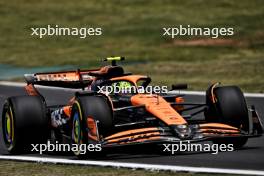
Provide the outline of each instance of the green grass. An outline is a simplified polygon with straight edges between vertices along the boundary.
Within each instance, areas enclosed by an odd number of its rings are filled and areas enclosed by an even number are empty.
[[[262,0],[222,0],[218,1],[202,0],[180,1],[182,0],[149,1],[137,0],[133,1],[127,0],[100,1],[92,0],[81,0],[77,2],[70,0],[61,0],[57,1],[47,0],[17,0],[9,1],[5,0],[0,2],[0,19],[1,23],[0,32],[0,63],[21,66],[32,67],[37,66],[70,65],[94,67],[99,59],[107,56],[116,55],[126,56],[128,60],[125,69],[136,73],[149,74],[156,84],[189,83],[192,90],[204,90],[210,82],[220,81],[224,84],[235,84],[241,86],[246,92],[264,92],[264,31],[264,8]],[[194,27],[234,27],[235,35],[231,37],[226,37],[221,39],[231,39],[233,43],[220,46],[213,44],[209,46],[198,45],[194,46],[184,45],[178,45],[175,41],[162,36],[162,27],[176,26],[180,24],[185,25],[189,24]],[[103,27],[103,36],[80,39],[76,37],[45,37],[41,39],[31,35],[30,27],[43,27],[49,24],[57,24],[63,27]],[[182,40],[194,40],[196,37],[181,37]]]
[[[149,176],[208,176],[211,174],[201,174],[181,173],[177,173],[161,171],[160,172],[156,171],[133,170],[129,169],[117,169],[102,167],[79,166],[73,165],[64,165],[44,164],[38,163],[18,162],[4,161],[0,161],[0,176],[9,176],[10,174],[13,176],[29,176],[27,175],[36,176],[91,176],[124,176],[122,175],[129,176],[136,176],[140,175]],[[216,176],[220,176],[220,174],[215,174]]]

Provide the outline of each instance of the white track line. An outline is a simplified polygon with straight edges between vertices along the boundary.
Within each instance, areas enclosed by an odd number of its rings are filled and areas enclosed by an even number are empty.
[[[0,81],[0,85],[7,86],[18,87],[22,87],[26,85],[25,83],[19,82],[12,82],[4,81]],[[193,95],[204,96],[205,94],[205,92],[199,91],[170,91],[173,93],[179,93],[189,95]],[[264,98],[264,93],[245,93],[243,94],[247,97]],[[73,91],[75,90],[79,90],[77,89],[76,89],[72,90],[74,89],[62,88],[55,87],[43,86],[36,86],[38,87],[46,89],[50,89],[67,90]]]
[[[70,164],[79,165],[98,166],[109,167],[124,168],[137,169],[141,169],[157,171],[161,170],[165,171],[182,172],[203,173],[209,173],[228,174],[251,175],[264,175],[264,171],[252,170],[227,169],[214,168],[200,167],[175,166],[171,165],[166,165],[144,164],[133,163],[117,162],[101,161],[85,160],[74,160],[66,159],[38,157],[16,156],[10,156],[0,155],[0,159],[5,160],[23,161],[32,162],[50,163],[57,164]]]

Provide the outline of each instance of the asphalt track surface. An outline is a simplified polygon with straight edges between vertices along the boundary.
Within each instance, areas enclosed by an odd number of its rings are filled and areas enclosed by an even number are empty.
[[[264,171],[264,136],[259,138],[253,138],[249,140],[246,146],[242,149],[231,152],[221,152],[217,154],[205,153],[180,153],[173,155],[163,155],[155,153],[143,153],[139,151],[134,153],[118,152],[99,160],[107,161],[111,161],[139,163],[149,164],[170,165],[184,166],[203,167],[219,168],[232,169],[241,169],[260,170]],[[72,97],[73,93],[69,91],[62,89],[57,89],[53,90],[49,89],[40,89],[42,94],[46,97],[47,103],[48,105],[63,104]],[[1,113],[2,111],[2,107],[5,99],[10,96],[25,95],[24,88],[12,86],[0,85],[0,101]],[[246,97],[248,105],[254,104],[263,122],[264,122],[264,97]],[[32,156],[47,157],[58,158],[77,159],[73,156],[68,154],[60,155],[55,155],[53,154],[49,155],[31,154],[30,154],[24,156]],[[200,95],[186,95],[186,101],[198,102],[200,103],[204,102],[204,96]],[[0,136],[0,155],[6,155],[7,153],[2,138],[2,133]]]

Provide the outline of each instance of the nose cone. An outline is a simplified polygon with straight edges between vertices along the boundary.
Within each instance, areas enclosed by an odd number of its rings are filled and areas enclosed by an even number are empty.
[[[184,125],[175,125],[171,126],[171,127],[175,134],[176,135],[181,139],[191,139],[193,135],[192,130],[187,124],[182,124]]]

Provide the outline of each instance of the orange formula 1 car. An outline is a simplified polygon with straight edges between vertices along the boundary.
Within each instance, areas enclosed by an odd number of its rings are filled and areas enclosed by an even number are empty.
[[[94,70],[83,70],[60,72],[42,73],[38,73],[31,75],[24,75],[27,83],[26,90],[29,96],[23,96],[11,97],[7,99],[4,105],[2,116],[2,126],[4,141],[10,153],[16,153],[23,152],[32,144],[45,143],[49,140],[63,142],[67,141],[72,144],[100,144],[103,150],[115,147],[129,146],[139,144],[154,144],[175,143],[187,141],[193,142],[206,141],[213,141],[213,143],[218,143],[232,144],[237,148],[241,147],[246,143],[248,138],[261,136],[263,131],[262,125],[254,106],[248,107],[242,92],[237,86],[219,86],[217,83],[209,87],[206,92],[206,104],[185,102],[183,94],[164,93],[140,92],[139,87],[147,88],[151,80],[148,76],[134,75],[130,73],[125,73],[122,67],[116,65],[116,61],[124,59],[121,57],[111,57],[106,59],[113,64]],[[44,98],[33,85],[53,86],[76,89],[75,96],[68,102],[64,105],[52,106],[48,106]],[[106,92],[101,90],[107,86],[111,88],[117,86],[123,86],[126,90],[131,87],[135,88],[133,92]],[[204,120],[194,120],[193,117],[200,113],[204,113]],[[181,89],[187,87],[184,85],[174,85],[173,90]],[[81,152],[75,151],[76,156]]]

